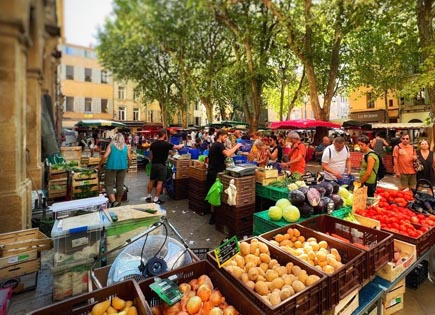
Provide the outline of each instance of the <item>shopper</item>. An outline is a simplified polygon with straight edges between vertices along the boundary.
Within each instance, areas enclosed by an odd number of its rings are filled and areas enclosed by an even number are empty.
[[[337,181],[343,179],[343,174],[351,174],[351,168],[350,153],[348,148],[345,144],[345,139],[339,135],[338,137],[334,138],[333,143],[324,149],[321,161],[322,168],[324,171],[324,179],[327,181]]]
[[[379,133],[375,133],[375,138],[370,141],[370,145],[374,152],[375,151],[381,157],[384,152],[384,147],[388,147],[389,145],[387,141],[381,137]]]
[[[107,147],[104,155],[101,159],[97,167],[97,170],[101,168],[104,162],[106,162],[105,167],[105,187],[107,196],[108,196],[111,207],[116,207],[121,205],[121,201],[124,193],[124,182],[127,170],[131,160],[131,154],[130,149],[125,143],[124,136],[120,133],[116,133],[111,142]],[[116,187],[116,197],[115,199],[114,187]]]
[[[263,167],[267,165],[268,161],[268,151],[267,147],[263,142],[263,141],[259,139],[255,140],[255,141],[251,151],[248,155],[248,160],[254,162],[256,162],[259,167]]]
[[[367,197],[373,197],[376,190],[377,184],[377,173],[379,169],[379,164],[380,162],[378,156],[374,152],[369,146],[371,140],[367,136],[363,135],[358,138],[358,144],[364,156],[361,163],[360,178],[360,182],[362,186],[367,186]]]
[[[278,139],[276,135],[272,135],[268,138],[270,139],[269,152],[269,161],[272,162],[281,162],[283,153],[283,149],[282,148],[278,142]]]
[[[322,140],[322,143],[317,146],[314,152],[314,157],[315,161],[318,161],[321,166],[322,163],[322,159],[323,153],[326,147],[328,147],[331,143],[329,137],[325,136]]]
[[[149,149],[150,151],[150,159],[151,165],[150,180],[148,186],[146,199],[147,203],[152,201],[157,204],[162,204],[163,202],[159,197],[162,191],[164,181],[167,177],[167,161],[170,150],[175,149],[181,149],[185,146],[183,144],[179,144],[175,145],[167,141],[168,137],[167,129],[161,129],[158,134],[158,139],[151,144]],[[151,194],[156,181],[157,183],[155,191],[154,200]]]
[[[421,179],[425,179],[429,181],[432,185],[433,186],[435,186],[435,174],[434,169],[435,165],[434,156],[433,152],[429,150],[429,144],[427,140],[424,139],[419,141],[420,150],[417,151],[417,157],[420,161],[423,164],[424,168],[423,170],[416,173],[416,177],[417,181]]]
[[[306,152],[306,148],[304,144],[300,140],[300,135],[296,132],[290,132],[288,136],[290,140],[291,144],[291,148],[288,154],[289,162],[282,162],[281,165],[282,168],[289,168],[291,173],[297,172],[301,174],[305,174],[306,161],[305,160]]]
[[[217,133],[215,142],[211,145],[208,156],[208,163],[206,185],[206,191],[208,192],[216,180],[218,173],[224,171],[226,167],[225,162],[225,158],[229,157],[235,153],[242,145],[241,143],[237,143],[234,147],[230,149],[226,149],[224,145],[225,142],[228,137],[227,131],[221,129]],[[210,210],[211,214],[209,224],[215,224],[215,215],[213,206]]]
[[[394,168],[394,172],[396,177],[400,178],[400,190],[407,190],[415,188],[416,184],[416,173],[413,166],[413,161],[417,159],[416,152],[413,147],[410,143],[410,138],[408,134],[403,134],[401,137],[401,143],[395,146],[393,152]]]

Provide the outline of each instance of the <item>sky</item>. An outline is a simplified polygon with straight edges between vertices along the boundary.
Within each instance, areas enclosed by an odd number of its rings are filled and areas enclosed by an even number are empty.
[[[87,47],[96,45],[96,36],[98,27],[103,27],[105,18],[112,12],[112,4],[113,0],[64,0],[64,17],[66,42],[70,44],[74,44]]]

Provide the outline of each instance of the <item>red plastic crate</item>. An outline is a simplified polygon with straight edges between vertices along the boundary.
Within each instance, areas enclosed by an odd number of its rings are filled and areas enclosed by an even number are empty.
[[[258,294],[249,288],[241,281],[235,278],[223,268],[220,269],[222,273],[244,293],[244,297],[253,301],[265,314],[278,315],[317,315],[326,310],[327,302],[327,278],[324,274],[295,257],[268,244],[271,259],[276,259],[280,264],[285,266],[289,261],[307,271],[307,273],[319,276],[321,280],[299,292],[275,306],[271,306],[265,303],[263,298]],[[207,254],[207,259],[217,268],[218,264],[212,251]],[[249,243],[253,238],[263,242],[260,238],[255,237],[243,240]]]
[[[317,232],[298,224],[292,224],[260,235],[260,238],[268,242],[271,246],[275,246],[268,241],[273,240],[275,235],[280,234],[285,234],[289,228],[297,228],[305,238],[314,237],[318,240],[323,240],[327,241],[330,247],[336,248],[339,252],[344,266],[331,274],[321,273],[327,275],[328,283],[328,304],[327,308],[330,309],[339,303],[339,301],[345,297],[361,285],[364,279],[363,274],[363,265],[365,254],[362,250],[339,241],[322,233]],[[302,260],[295,256],[296,259],[302,261]]]
[[[322,215],[300,223],[300,224],[306,227],[319,232],[332,234],[336,234],[348,240],[352,243],[357,243],[366,246],[364,261],[362,265],[363,270],[364,280],[368,279],[375,275],[377,271],[383,267],[387,262],[392,260],[394,255],[394,248],[393,235],[391,234],[351,222],[326,215]]]
[[[169,278],[176,283],[180,284],[184,282],[188,282],[193,279],[197,278],[204,274],[209,276],[215,288],[219,289],[227,302],[235,307],[240,314],[251,315],[259,315],[266,314],[262,311],[254,304],[243,296],[242,292],[232,283],[226,278],[214,267],[207,261],[201,261],[177,269],[166,273],[159,276],[159,278],[164,279]],[[139,286],[151,306],[158,305],[163,303],[156,293],[150,289],[150,285],[155,281],[152,277],[139,283]]]

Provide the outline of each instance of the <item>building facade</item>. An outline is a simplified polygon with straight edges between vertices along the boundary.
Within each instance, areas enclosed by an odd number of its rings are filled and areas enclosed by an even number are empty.
[[[43,168],[42,161],[42,131],[42,112],[46,110],[52,113],[49,120],[55,124],[59,123],[56,116],[58,100],[57,69],[59,62],[60,52],[56,49],[61,33],[58,2],[54,0],[17,0],[13,1],[0,1],[0,45],[2,49],[0,60],[0,87],[3,92],[0,101],[1,113],[0,126],[7,134],[1,147],[0,152],[3,157],[0,161],[0,203],[7,206],[4,211],[0,211],[1,233],[19,230],[31,227],[32,204],[31,195],[32,190],[42,189]]]
[[[113,93],[114,92],[111,74],[99,64],[94,49],[68,44],[61,44],[62,55],[60,68],[59,72],[61,85],[61,91],[63,98],[62,106],[63,110],[62,124],[63,128],[73,128],[78,121],[85,119],[114,119]]]

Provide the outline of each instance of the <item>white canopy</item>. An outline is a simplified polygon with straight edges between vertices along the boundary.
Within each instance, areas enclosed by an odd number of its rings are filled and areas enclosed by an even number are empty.
[[[417,129],[431,127],[431,125],[428,125],[424,123],[371,123],[372,129],[380,129],[384,128],[389,129]]]

